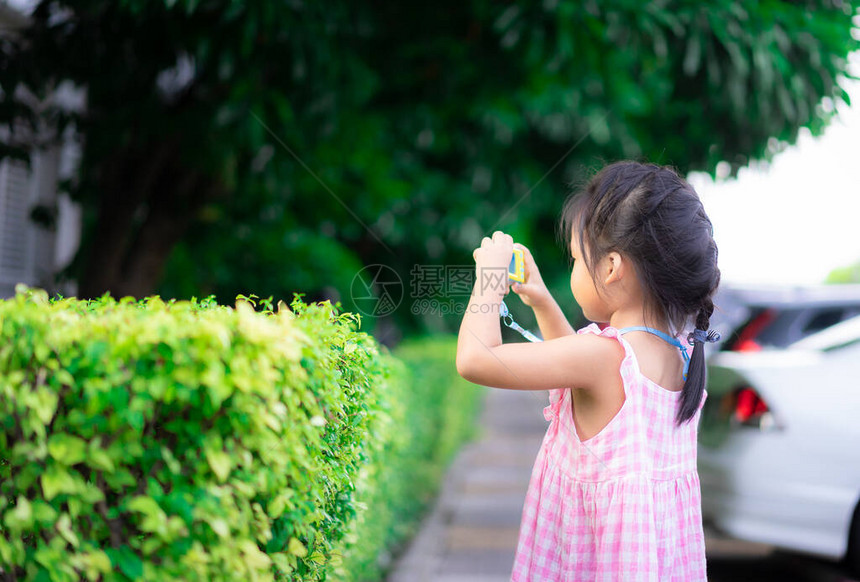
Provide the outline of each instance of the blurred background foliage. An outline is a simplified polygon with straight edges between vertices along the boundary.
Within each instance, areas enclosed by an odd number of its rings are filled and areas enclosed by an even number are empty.
[[[834,269],[828,275],[825,282],[833,284],[853,284],[860,283],[860,262],[857,262],[850,265]]]
[[[2,40],[0,122],[18,130],[2,153],[23,156],[32,144],[25,136],[36,127],[41,140],[74,139],[84,151],[77,177],[63,186],[85,209],[81,250],[65,275],[78,280],[81,297],[159,294],[177,298],[215,294],[222,304],[247,291],[280,299],[302,291],[309,299],[338,298],[350,311],[352,278],[365,265],[384,264],[398,272],[406,291],[402,305],[388,318],[364,318],[364,326],[391,343],[406,332],[453,330],[460,318],[410,312],[413,265],[472,265],[471,250],[498,228],[530,247],[562,305],[572,308],[565,251],[556,240],[556,220],[565,195],[604,162],[631,157],[711,173],[722,160],[735,172],[752,159],[766,159],[796,139],[801,126],[819,134],[846,95],[837,82],[846,74],[847,54],[859,47],[850,27],[859,2],[834,0],[781,1],[597,0],[384,2],[273,0],[44,0],[21,36]],[[49,98],[65,80],[86,89],[85,107],[68,110]],[[530,315],[513,304],[514,314],[528,326]]]

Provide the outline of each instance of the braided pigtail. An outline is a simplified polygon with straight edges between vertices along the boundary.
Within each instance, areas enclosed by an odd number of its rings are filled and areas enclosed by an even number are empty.
[[[706,383],[706,368],[704,350],[704,343],[718,341],[720,337],[716,331],[709,331],[710,317],[715,309],[712,301],[709,296],[704,301],[697,315],[695,329],[689,336],[688,340],[693,346],[693,351],[690,358],[689,367],[683,388],[676,416],[676,422],[678,426],[692,419],[700,405]]]

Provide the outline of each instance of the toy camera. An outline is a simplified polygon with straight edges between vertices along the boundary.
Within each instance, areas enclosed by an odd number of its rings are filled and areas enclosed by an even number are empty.
[[[509,279],[517,282],[524,283],[525,281],[524,260],[523,251],[520,249],[514,249],[509,268]]]

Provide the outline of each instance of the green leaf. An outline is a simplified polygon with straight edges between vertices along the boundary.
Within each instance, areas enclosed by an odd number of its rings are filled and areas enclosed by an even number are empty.
[[[285,495],[281,494],[276,496],[268,506],[268,514],[270,518],[275,519],[281,516],[284,511],[286,507],[287,499]]]
[[[42,491],[45,499],[49,501],[58,495],[64,493],[75,493],[77,490],[77,486],[70,473],[64,468],[60,466],[52,464],[47,469],[41,476]]]
[[[95,549],[89,552],[78,555],[80,562],[89,580],[95,580],[99,579],[101,575],[108,575],[111,571],[111,562],[109,556],[102,550]],[[104,576],[101,579],[106,579]]]
[[[54,374],[56,379],[61,385],[70,386],[74,385],[75,382],[74,377],[69,371],[63,368],[59,368]]]
[[[53,391],[45,387],[41,387],[34,392],[28,403],[32,407],[37,417],[43,424],[47,425],[51,420],[56,411],[58,400],[58,395]]]
[[[112,474],[115,470],[115,465],[108,451],[102,448],[101,447],[101,439],[97,439],[90,442],[87,453],[87,463],[94,468],[102,470]]]
[[[297,557],[288,553],[278,552],[269,555],[276,567],[283,571],[284,574],[288,575],[297,567]]]
[[[223,538],[228,537],[230,532],[229,526],[225,520],[221,518],[215,518],[208,522],[210,526],[217,535]]]
[[[119,469],[112,473],[106,473],[104,476],[106,482],[111,488],[120,489],[120,490],[124,487],[132,487],[137,484],[137,480],[131,473],[131,472],[125,469]]]
[[[142,514],[142,519],[139,526],[142,531],[156,533],[161,537],[167,532],[167,517],[164,511],[155,500],[150,497],[144,496],[137,496],[127,504],[127,509]]]
[[[156,501],[150,497],[141,495],[132,499],[126,506],[127,510],[139,512],[147,516],[160,515],[163,511]]]
[[[117,549],[112,549],[105,550],[111,558],[111,562],[114,566],[119,568],[121,572],[133,580],[139,580],[143,575],[143,563],[140,558],[132,549],[124,545]]]
[[[161,446],[162,458],[170,471],[172,473],[176,475],[180,474],[182,469],[180,464],[168,447]]]
[[[33,509],[33,516],[36,521],[44,524],[53,523],[57,517],[57,512],[50,504],[38,499],[33,501],[32,505]]]
[[[302,558],[306,556],[308,552],[304,545],[296,538],[290,538],[288,545],[288,552],[293,555]]]
[[[686,75],[691,77],[699,70],[702,52],[702,39],[699,33],[694,32],[689,35],[687,44],[685,57],[683,61],[683,70]]]
[[[207,447],[204,452],[209,465],[220,482],[224,482],[229,475],[231,468],[231,460],[229,455],[222,450],[219,450],[212,447]]]
[[[86,456],[87,445],[85,441],[77,437],[66,434],[53,434],[48,441],[48,451],[51,457],[63,464],[69,466],[83,462]]]
[[[250,540],[246,540],[239,543],[243,556],[243,561],[254,570],[263,570],[271,566],[271,559],[263,552],[259,548],[256,543]]]
[[[141,551],[144,556],[150,556],[165,545],[164,541],[161,539],[155,536],[146,538],[141,546]]]
[[[79,547],[80,543],[79,539],[76,533],[73,531],[71,521],[69,515],[65,513],[61,515],[56,524],[56,529],[65,540],[75,548]]]
[[[5,526],[14,531],[19,531],[29,529],[33,524],[33,515],[31,503],[24,496],[19,496],[15,507],[7,511],[4,516]]]

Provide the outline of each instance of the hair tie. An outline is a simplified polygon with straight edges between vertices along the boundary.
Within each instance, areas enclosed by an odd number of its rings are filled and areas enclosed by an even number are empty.
[[[703,343],[707,342],[711,343],[719,341],[721,337],[720,333],[715,330],[711,330],[693,329],[695,330],[688,335],[688,344],[693,345],[696,343]]]

